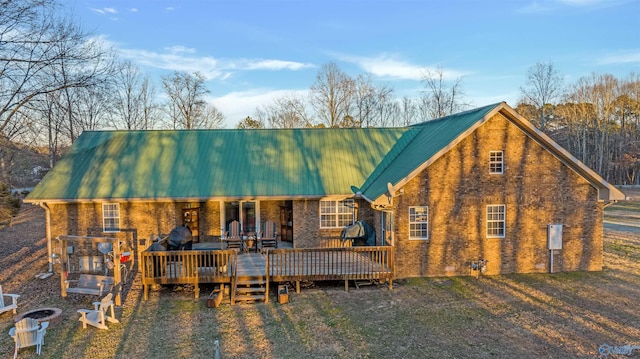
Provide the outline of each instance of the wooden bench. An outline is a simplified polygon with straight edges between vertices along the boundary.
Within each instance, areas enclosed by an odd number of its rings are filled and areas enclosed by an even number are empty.
[[[105,293],[108,293],[114,285],[114,278],[109,276],[81,274],[78,280],[65,280],[66,289],[67,293],[71,293],[95,295],[101,296]],[[74,287],[70,285],[74,283]]]

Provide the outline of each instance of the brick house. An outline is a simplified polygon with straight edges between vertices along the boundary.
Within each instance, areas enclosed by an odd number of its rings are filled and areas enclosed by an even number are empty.
[[[624,195],[538,130],[505,103],[499,103],[403,128],[208,130],[177,131],[89,131],[82,134],[67,153],[25,199],[46,209],[48,241],[65,234],[151,238],[180,225],[189,225],[197,242],[217,241],[231,220],[239,220],[246,232],[257,231],[266,220],[277,222],[280,239],[298,248],[338,246],[341,228],[359,218],[375,227],[378,245],[393,245],[395,252],[395,277],[470,275],[470,263],[480,259],[488,260],[488,274],[550,271],[550,252],[547,246],[548,224],[562,224],[562,249],[554,251],[554,271],[602,270],[603,206],[613,201],[626,199]]]

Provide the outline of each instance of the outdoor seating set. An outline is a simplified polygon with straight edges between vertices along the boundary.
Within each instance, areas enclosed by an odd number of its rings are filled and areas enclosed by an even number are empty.
[[[226,231],[222,239],[226,243],[227,249],[237,249],[241,252],[248,253],[251,247],[254,247],[256,252],[260,249],[260,251],[264,251],[267,248],[277,248],[277,240],[276,227],[274,221],[265,221],[261,232],[252,232],[242,233],[241,224],[237,221],[232,221],[229,225],[228,231]],[[253,245],[249,246],[251,242]]]
[[[15,323],[15,327],[10,329],[9,334],[13,339],[15,343],[14,359],[18,358],[18,349],[35,346],[37,355],[41,355],[41,350],[46,332],[49,325],[49,321],[42,321],[29,317],[24,317]],[[101,301],[93,303],[94,309],[81,309],[77,311],[80,315],[79,320],[85,328],[90,325],[100,329],[108,329],[105,322],[118,323],[120,322],[115,318],[113,298],[113,293],[108,293]],[[17,301],[20,296],[16,294],[7,294],[2,292],[2,286],[0,286],[0,314],[10,311],[17,315]],[[5,299],[10,297],[10,301]]]

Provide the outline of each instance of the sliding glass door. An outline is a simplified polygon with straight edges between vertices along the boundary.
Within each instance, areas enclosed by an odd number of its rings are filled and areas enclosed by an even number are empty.
[[[228,231],[229,224],[234,221],[239,221],[241,224],[241,229],[244,234],[259,231],[259,202],[255,201],[231,201],[229,202],[224,202],[223,207],[224,208],[221,220],[223,227],[223,231]]]

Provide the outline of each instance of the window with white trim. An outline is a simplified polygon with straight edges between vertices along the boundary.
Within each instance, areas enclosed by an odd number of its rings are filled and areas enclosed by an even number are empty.
[[[506,205],[488,205],[486,209],[486,234],[488,238],[504,238],[505,236],[506,220],[505,222],[506,212]]]
[[[503,151],[490,151],[490,159],[489,163],[490,171],[491,174],[502,174],[503,172],[504,156]]]
[[[414,240],[428,240],[428,206],[414,206],[409,208],[409,239]]]
[[[102,203],[103,215],[103,232],[120,232],[120,208],[118,203]]]
[[[319,205],[320,207],[320,228],[341,228],[350,225],[354,222],[354,201],[350,199],[340,201],[334,200],[321,200]]]

